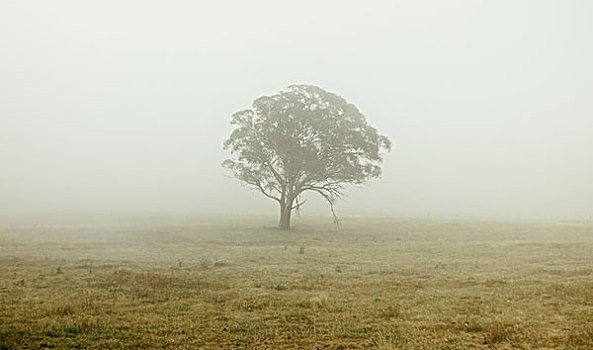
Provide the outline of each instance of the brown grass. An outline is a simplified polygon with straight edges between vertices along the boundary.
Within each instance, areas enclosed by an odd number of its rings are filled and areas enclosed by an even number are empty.
[[[490,222],[436,221],[386,218],[342,219],[339,232],[329,220],[305,218],[295,222],[297,229],[286,233],[263,227],[269,218],[209,219],[143,223],[118,223],[107,225],[19,226],[0,228],[0,349],[33,348],[139,348],[368,349],[593,349],[593,226],[586,224],[529,224]]]

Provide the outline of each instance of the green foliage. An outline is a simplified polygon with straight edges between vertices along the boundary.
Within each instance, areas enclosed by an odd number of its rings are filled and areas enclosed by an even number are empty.
[[[377,133],[376,129],[369,125],[357,107],[334,94],[312,85],[291,85],[287,90],[272,96],[264,96],[255,100],[252,109],[243,110],[233,114],[231,122],[236,128],[224,144],[224,148],[231,151],[232,159],[224,160],[223,165],[231,170],[236,178],[253,187],[280,204],[282,214],[287,214],[289,219],[291,210],[299,208],[303,203],[299,198],[304,191],[317,192],[331,204],[341,193],[344,184],[360,184],[381,175],[382,150],[389,150],[391,145],[389,139]]]

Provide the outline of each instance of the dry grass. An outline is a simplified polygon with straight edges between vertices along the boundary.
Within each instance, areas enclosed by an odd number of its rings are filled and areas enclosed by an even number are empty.
[[[262,223],[273,222],[269,218],[207,219],[143,223],[126,222],[103,225],[6,226],[0,230],[0,349],[25,348],[139,348],[368,349],[593,349],[593,225],[576,223],[540,224],[440,221],[404,219],[343,219],[338,232],[329,220],[305,219],[296,222],[297,229],[288,233],[262,227]]]

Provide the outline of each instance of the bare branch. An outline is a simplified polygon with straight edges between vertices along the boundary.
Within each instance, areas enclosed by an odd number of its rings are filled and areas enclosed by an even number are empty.
[[[299,201],[299,197],[297,197],[296,200],[296,205],[294,205],[291,209],[295,210],[299,210],[299,208],[303,206],[307,201],[306,200],[302,202]]]
[[[329,203],[332,214],[334,220],[334,224],[339,227],[339,218],[336,214],[335,212],[334,205],[335,199],[332,193],[326,193],[321,190],[317,189],[313,189],[311,190],[318,193]]]
[[[263,195],[267,197],[275,200],[280,203],[281,202],[280,198],[277,197],[267,192],[261,184],[261,183],[249,181],[242,179],[240,179],[241,181],[250,185],[254,186],[254,189],[256,189],[260,191]]]
[[[261,185],[257,185],[251,184],[253,185],[265,196],[269,198],[273,199],[280,203],[281,201],[279,198],[268,193],[267,193]]]

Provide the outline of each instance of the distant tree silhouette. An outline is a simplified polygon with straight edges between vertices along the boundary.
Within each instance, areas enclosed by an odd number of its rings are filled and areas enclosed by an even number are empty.
[[[236,127],[224,144],[224,148],[230,150],[231,158],[224,161],[223,166],[231,170],[236,178],[256,189],[265,196],[279,203],[280,209],[279,229],[289,230],[292,211],[301,207],[304,203],[301,196],[306,191],[316,192],[328,202],[334,216],[334,201],[341,196],[344,184],[360,184],[381,175],[382,150],[390,150],[391,143],[388,138],[377,133],[376,129],[369,125],[357,107],[334,94],[312,85],[291,85],[287,90],[271,96],[263,96],[255,100],[251,109],[242,110],[232,115],[231,124]]]

